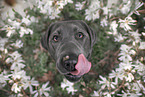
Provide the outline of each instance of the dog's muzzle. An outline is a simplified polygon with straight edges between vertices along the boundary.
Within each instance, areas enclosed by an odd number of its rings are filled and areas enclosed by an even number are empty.
[[[84,74],[89,72],[91,67],[91,64],[86,58],[83,54],[81,54],[77,57],[66,55],[67,56],[63,57],[62,62],[63,67],[69,72],[66,74],[64,74],[67,79],[73,82],[76,81],[77,81],[81,78],[82,74],[83,76]]]

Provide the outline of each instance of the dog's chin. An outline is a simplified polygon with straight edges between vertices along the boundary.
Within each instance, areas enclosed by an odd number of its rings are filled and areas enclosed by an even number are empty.
[[[68,81],[73,82],[78,82],[81,78],[81,76],[73,75],[70,73],[68,74],[66,74],[64,75]]]

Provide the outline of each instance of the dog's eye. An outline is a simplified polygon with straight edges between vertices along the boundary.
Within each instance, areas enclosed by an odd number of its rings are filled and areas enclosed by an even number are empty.
[[[84,36],[82,32],[78,32],[76,36],[78,37],[76,38],[83,38]]]
[[[54,35],[53,38],[54,41],[57,42],[58,42],[58,37],[59,39],[58,35]]]

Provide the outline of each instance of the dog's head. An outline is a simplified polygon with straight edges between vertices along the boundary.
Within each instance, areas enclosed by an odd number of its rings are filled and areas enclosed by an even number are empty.
[[[41,40],[41,43],[44,48],[49,51],[50,55],[52,56],[56,63],[56,66],[60,73],[64,75],[69,81],[74,82],[78,81],[81,77],[83,75],[89,71],[91,67],[91,63],[88,60],[90,57],[93,45],[94,45],[96,39],[96,35],[86,23],[80,20],[73,20],[71,21],[62,21],[54,23],[53,23],[49,26],[47,31],[44,35]]]

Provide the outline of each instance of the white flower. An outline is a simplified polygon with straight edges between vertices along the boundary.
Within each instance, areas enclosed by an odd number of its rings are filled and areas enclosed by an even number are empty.
[[[7,41],[8,43],[8,39],[6,38],[1,38],[0,36],[0,50],[3,51],[5,50],[5,47],[4,47],[6,43]]]
[[[10,58],[14,58],[13,59],[21,57],[21,54],[18,53],[18,51],[16,51],[8,55],[12,57]],[[6,61],[6,63],[9,63],[13,61],[11,61]]]
[[[59,17],[59,15],[58,15],[61,11],[56,9],[52,9],[53,12],[51,13],[49,17],[50,19],[54,19]]]
[[[117,30],[118,24],[117,25],[116,21],[113,21],[110,26],[111,33],[109,34],[117,35],[118,34]]]
[[[22,36],[23,38],[24,34],[30,34],[28,33],[33,34],[33,31],[32,30],[28,28],[20,27],[20,31],[19,32],[21,38]]]
[[[139,0],[135,0],[135,6],[134,10],[127,16],[130,16],[134,13],[138,15],[140,15],[140,14],[137,10],[142,6],[145,4],[143,2],[139,2]]]
[[[122,81],[123,77],[123,72],[122,71],[124,70],[117,69],[114,71],[113,69],[112,73],[109,74],[109,78],[115,78],[115,83],[118,84],[118,79],[121,79]]]
[[[143,32],[142,31],[142,35],[145,36],[145,33]],[[145,25],[144,28],[145,30]]]
[[[21,63],[25,61],[20,58],[17,58],[17,60],[16,58],[12,64],[10,69],[12,70],[16,69],[20,70],[25,67],[25,64]]]
[[[16,82],[18,83],[14,83],[11,88],[11,90],[15,92],[16,93],[20,92],[22,87],[18,85],[20,83]]]
[[[104,97],[111,97],[111,93],[107,92],[105,92],[103,93]]]
[[[120,62],[119,67],[124,69],[125,70],[131,70],[132,69],[134,65],[133,66],[131,62]]]
[[[71,0],[59,0],[61,1],[56,1],[55,3],[58,8],[59,9],[63,9],[64,6],[68,3],[73,3],[73,1]]]
[[[140,49],[145,49],[145,42],[140,42],[139,50]]]
[[[130,10],[131,5],[132,5],[131,1],[128,1],[127,4],[124,4],[120,11],[124,14],[127,14]]]
[[[102,93],[101,89],[98,91],[94,91],[94,94],[90,96],[93,97],[102,97]]]
[[[18,70],[22,70],[20,69],[25,67],[26,66],[22,63],[24,63],[24,60],[22,60],[21,55],[16,51],[11,54],[8,55],[12,57],[11,58],[7,58],[6,61],[6,63],[12,63],[11,68],[11,70],[13,70],[17,68]]]
[[[64,79],[62,83],[61,82],[61,87],[64,91],[65,87],[69,94],[71,92],[73,96],[74,94],[74,92],[78,91],[74,89],[74,83],[69,82],[68,80]]]
[[[100,77],[102,81],[99,80],[99,84],[102,84],[101,89],[104,89],[107,85],[108,89],[110,87],[114,89],[116,87],[112,84],[116,84],[114,82],[110,82],[105,78],[101,76],[98,77]]]
[[[0,9],[2,18],[4,21],[8,16],[13,19],[14,19],[15,15],[15,12],[14,11],[18,12],[23,18],[26,14],[25,15],[24,8],[25,10],[28,6],[28,5],[25,0],[1,0],[0,3],[0,7],[3,7]]]
[[[138,72],[141,76],[145,75],[145,65],[143,64],[138,60],[137,59],[136,64],[134,67],[136,67],[133,69],[137,70],[137,74]]]
[[[134,75],[133,77],[132,73],[128,73],[127,76],[125,76],[126,81],[132,82],[130,81],[134,80]]]
[[[138,33],[138,30],[134,31],[136,32],[129,32],[129,34],[135,39],[130,39],[127,41],[132,41],[136,43],[138,43],[142,40],[140,38],[141,34]]]
[[[44,14],[47,14],[47,12],[49,16],[50,15],[52,11],[51,9],[53,8],[51,7],[53,3],[53,0],[48,0],[50,1],[46,0],[41,0],[43,1],[37,0],[38,8],[40,8],[40,12]]]
[[[103,7],[102,10],[103,8],[103,13],[104,15],[108,15],[109,10],[110,11],[108,7]]]
[[[59,17],[59,15],[58,15],[61,11],[59,10],[63,9],[64,6],[68,3],[73,3],[73,1],[71,0],[62,0],[58,1],[50,0],[40,0],[42,1],[38,0],[37,0],[38,8],[39,8],[41,13],[46,14],[50,19],[54,19]]]
[[[122,90],[122,93],[124,94],[116,94],[119,96],[124,97],[128,97],[129,91],[127,89],[127,93]]]
[[[132,47],[127,46],[129,45],[123,44],[122,44],[120,48],[121,52],[120,50],[119,57],[120,55],[119,60],[126,62],[127,61],[132,61],[132,57],[129,55],[135,55],[136,53],[132,48]]]
[[[130,17],[126,17],[125,20],[120,19],[119,21],[121,29],[122,28],[124,28],[125,31],[132,30],[130,26],[128,25],[137,25],[135,23],[138,21],[134,20]]]
[[[136,93],[138,94],[134,93],[130,93],[128,97],[139,97],[143,94],[141,93]]]
[[[31,23],[31,22],[29,18],[31,16],[28,15],[27,17],[23,17],[22,22],[23,23],[25,23],[28,27]]]
[[[99,97],[100,96],[97,90],[97,93],[95,90],[94,93],[92,96],[93,97]]]
[[[132,90],[137,94],[139,94],[140,91],[145,89],[143,85],[142,85],[140,80],[135,83],[132,83]]]
[[[33,92],[33,87],[31,86],[39,86],[39,85],[38,81],[35,81],[33,77],[31,80],[29,76],[29,79],[24,80],[24,83],[22,80],[22,82],[24,86],[23,85],[24,90],[28,88],[29,87],[31,95]]]
[[[127,3],[129,1],[123,0],[123,3]]]
[[[56,3],[55,3],[58,8],[55,9],[63,9],[64,7],[64,6],[68,3],[63,0],[59,0],[61,1],[56,1]]]
[[[108,23],[107,18],[103,18],[105,19],[101,20],[101,24],[99,24],[103,27],[108,26]]]
[[[30,17],[29,15],[25,17],[23,17],[22,22],[23,23],[24,23],[28,26],[33,22],[38,22],[38,21],[34,16]]]
[[[3,29],[2,27],[2,30],[6,30],[7,34],[7,37],[9,37],[13,34],[16,33],[15,29],[17,28],[13,27],[10,27],[12,26],[5,25]]]
[[[0,75],[0,84],[4,84],[1,86],[6,86],[4,85],[8,82],[5,81],[9,80],[8,76],[9,77],[6,73],[6,71],[3,71]]]
[[[120,42],[127,38],[128,37],[122,36],[123,35],[119,33],[119,34],[116,35],[115,40],[115,41]]]
[[[98,19],[99,17],[99,10],[94,12],[92,12],[90,8],[89,11],[87,8],[85,11],[85,15],[86,15],[85,19],[89,21],[92,20]]]
[[[8,52],[8,50],[6,49],[4,49],[4,53],[7,54]]]
[[[37,90],[33,92],[33,94],[36,93],[34,96],[34,97],[38,97],[38,94],[39,94],[41,97],[44,93],[45,97],[49,97],[49,95],[48,91],[50,91],[50,87],[47,87],[49,83],[48,81],[47,83],[42,85],[42,86],[38,91],[37,93]],[[40,93],[38,93],[38,92],[39,92]]]
[[[145,74],[143,77],[144,82],[143,80],[144,83],[145,81]],[[145,92],[144,91],[144,93],[145,93]]]
[[[110,30],[114,30],[112,31],[117,32],[118,23],[117,25],[116,21],[113,21],[110,26]]]
[[[86,15],[85,19],[89,21],[92,20],[98,19],[99,17],[99,9],[101,8],[100,5],[100,1],[98,0],[92,0],[90,5],[89,8],[85,10],[85,15]]]
[[[145,87],[140,79],[139,81],[138,79],[137,84],[138,86],[136,87],[139,87],[143,92],[145,95]],[[140,92],[138,91],[140,90],[136,89],[137,92]]]
[[[118,55],[121,55],[118,59],[121,61],[125,62],[132,61],[132,58],[128,53],[122,52]]]
[[[20,79],[24,77],[26,77],[26,71],[23,70],[19,71],[15,70],[10,72],[13,73],[8,76],[11,76],[13,80]]]
[[[19,48],[23,47],[23,44],[21,40],[17,40],[16,43],[12,43],[11,45],[16,47]]]
[[[87,1],[82,1],[84,2],[79,3],[81,2],[77,2],[75,5],[76,8],[74,9],[78,10],[78,11],[83,9],[84,5],[86,2]]]
[[[111,6],[117,4],[118,0],[108,0],[107,5],[108,9],[109,8],[113,7]]]
[[[17,20],[13,21],[10,19],[8,19],[8,22],[11,26],[17,28],[15,29],[19,29],[21,24],[22,23],[15,21]]]
[[[69,3],[73,3],[73,0],[64,0],[65,4]]]
[[[37,6],[36,0],[27,0],[27,4],[29,5],[31,9],[35,6],[33,5]]]

